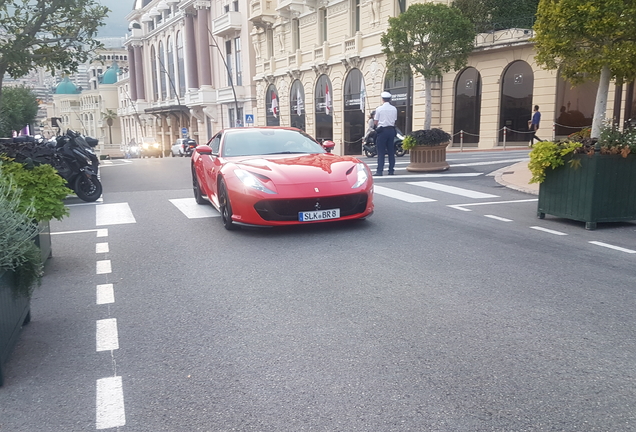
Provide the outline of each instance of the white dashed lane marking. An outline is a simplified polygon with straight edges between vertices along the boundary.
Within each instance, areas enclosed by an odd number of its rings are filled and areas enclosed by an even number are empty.
[[[497,216],[493,215],[484,215],[485,217],[505,222],[512,222],[513,220]]]
[[[611,249],[631,254],[636,254],[636,250],[634,250],[628,249],[597,241],[589,241],[589,243]]]
[[[119,349],[118,337],[117,322],[116,318],[109,318],[96,321],[96,351],[100,352],[103,351],[109,351]]]
[[[96,206],[96,226],[124,224],[136,223],[136,221],[128,204],[129,203],[116,203],[112,204],[104,204]]]
[[[529,228],[536,230],[552,234],[561,236],[565,236],[568,234],[561,232],[537,226],[532,226]]]
[[[101,284],[96,286],[96,303],[97,305],[114,303],[114,291],[113,284]]]
[[[96,262],[96,274],[108,274],[112,272],[111,264],[111,260],[100,260]]]
[[[96,243],[96,253],[108,253],[109,251],[109,246],[107,242],[103,242],[105,243]]]
[[[123,426],[126,424],[125,419],[124,400],[123,393],[122,378],[119,376],[97,379],[96,390],[96,429],[105,429]]]

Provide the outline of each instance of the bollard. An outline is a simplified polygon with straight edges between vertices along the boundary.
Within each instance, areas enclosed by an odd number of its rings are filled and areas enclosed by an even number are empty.
[[[463,130],[460,130],[460,152],[463,152],[463,142],[464,134]]]
[[[503,128],[503,150],[506,150],[506,144],[507,132],[507,128],[505,125]]]

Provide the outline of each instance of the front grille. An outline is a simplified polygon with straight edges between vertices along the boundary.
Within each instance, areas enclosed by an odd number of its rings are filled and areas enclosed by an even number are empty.
[[[320,205],[319,209],[324,210],[339,208],[341,217],[362,213],[366,210],[368,195],[365,193],[315,198],[311,198],[268,200],[264,200],[260,201],[254,205],[255,209],[262,218],[267,221],[298,221],[298,213],[304,211],[310,211],[317,210],[316,203]]]

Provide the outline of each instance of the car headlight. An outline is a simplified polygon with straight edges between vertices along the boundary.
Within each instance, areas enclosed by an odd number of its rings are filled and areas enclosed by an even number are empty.
[[[142,146],[142,148],[146,149],[150,146],[146,143],[144,143]]]
[[[235,174],[244,185],[259,191],[269,194],[277,194],[267,187],[254,175],[247,171],[240,169],[236,169],[234,172]]]
[[[356,171],[357,179],[355,183],[352,187],[353,188],[357,188],[364,184],[367,181],[368,177],[368,172],[364,164],[360,163],[356,164]]]
[[[154,143],[153,146],[153,147],[158,148],[159,148],[159,144],[158,143]]]

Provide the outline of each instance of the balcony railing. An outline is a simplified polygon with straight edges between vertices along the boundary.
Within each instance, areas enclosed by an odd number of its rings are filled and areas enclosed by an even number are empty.
[[[213,20],[212,25],[212,33],[216,36],[222,37],[233,34],[241,31],[242,22],[241,13],[236,11],[230,11],[225,13],[219,17]]]

